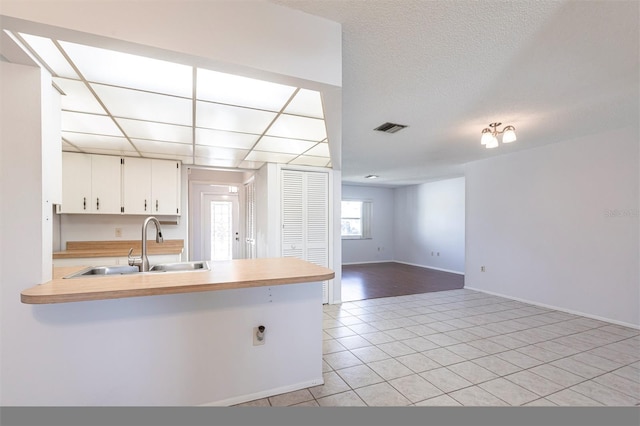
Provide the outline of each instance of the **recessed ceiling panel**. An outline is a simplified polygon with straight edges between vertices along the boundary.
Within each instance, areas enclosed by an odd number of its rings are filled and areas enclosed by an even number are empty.
[[[79,79],[79,77],[57,47],[56,47],[51,39],[27,34],[19,33],[20,35],[53,72],[58,76],[75,79]]]
[[[173,125],[148,121],[127,119],[122,118],[115,119],[125,132],[130,138],[143,139],[191,144],[192,142],[192,127],[188,126]]]
[[[105,149],[129,151],[136,151],[131,145],[126,138],[102,135],[66,132],[62,131],[62,137],[80,149],[85,150],[93,148],[100,149]]]
[[[214,167],[232,168],[236,168],[238,166],[239,160],[229,159],[220,159],[205,157],[196,157],[194,164],[198,165]]]
[[[227,148],[223,148],[206,146],[196,145],[196,157],[206,157],[220,159],[225,159],[242,160],[247,154],[249,150],[243,150]]]
[[[110,117],[103,115],[86,114],[77,112],[61,111],[61,130],[66,131],[84,133],[89,133],[112,136],[118,136],[123,137],[123,134]]]
[[[269,136],[276,136],[295,139],[302,139],[316,141],[323,141],[326,137],[326,130],[324,120],[317,119],[284,114],[282,114],[275,121],[266,134]]]
[[[264,136],[260,140],[254,149],[261,151],[274,152],[293,154],[301,154],[313,147],[317,143],[296,139],[278,138],[274,137]]]
[[[82,81],[55,77],[52,79],[56,85],[66,94],[61,97],[61,106],[62,110],[101,114],[106,114],[106,112],[91,92]]]
[[[287,106],[284,112],[290,114],[299,115],[316,118],[324,119],[324,117],[321,96],[319,92],[305,89],[300,89],[294,98]]]
[[[88,81],[160,93],[186,97],[192,97],[192,67],[170,62],[84,45],[60,41],[62,47],[75,64],[79,70]]]
[[[304,153],[306,155],[324,157],[330,157],[330,154],[329,147],[328,143],[320,143],[318,144],[308,151]]]
[[[292,160],[289,164],[297,165],[301,165],[321,167],[326,167],[330,160],[329,158],[325,157],[316,157],[312,156],[302,155]]]
[[[197,68],[197,86],[196,99],[232,105],[236,105],[279,112],[284,106],[295,90],[294,87],[228,74]]]
[[[255,150],[250,152],[246,159],[249,161],[260,162],[283,163],[287,163],[297,156],[293,154],[275,153],[268,152],[256,151]]]
[[[158,122],[171,124],[192,125],[192,101],[188,99],[171,96],[155,94],[146,92],[96,84],[90,84],[113,116]]]
[[[250,149],[258,139],[260,135],[253,134],[233,132],[213,130],[209,129],[196,128],[196,143],[200,145],[204,145],[242,149]]]
[[[146,158],[168,159],[173,160],[178,160],[185,164],[193,164],[192,156],[184,156],[171,154],[151,153],[142,153],[142,156]]]
[[[212,129],[232,131],[256,134],[262,134],[275,117],[276,113],[246,108],[230,106],[207,102],[198,101],[196,105],[196,126]]]
[[[159,141],[154,141],[138,139],[132,139],[133,143],[139,151],[145,155],[148,153],[172,154],[186,156],[192,155],[193,151],[193,146],[190,144],[175,143]]]
[[[264,162],[248,161],[242,161],[238,166],[239,168],[248,169],[258,169],[262,167],[265,163]]]

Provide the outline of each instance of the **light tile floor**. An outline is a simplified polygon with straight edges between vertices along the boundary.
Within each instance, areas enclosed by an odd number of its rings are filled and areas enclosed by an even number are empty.
[[[240,406],[497,406],[601,406],[640,406],[640,330],[539,307],[466,289],[358,301],[323,306],[323,385],[245,403]]]

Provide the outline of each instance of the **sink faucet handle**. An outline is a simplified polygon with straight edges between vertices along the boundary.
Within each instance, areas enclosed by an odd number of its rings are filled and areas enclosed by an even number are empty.
[[[128,264],[131,266],[139,266],[142,262],[142,261],[141,257],[136,256],[132,256],[133,248],[130,248],[128,255]]]

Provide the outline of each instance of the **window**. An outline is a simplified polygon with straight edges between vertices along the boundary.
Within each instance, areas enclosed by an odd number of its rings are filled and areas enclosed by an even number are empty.
[[[341,234],[343,239],[367,239],[371,238],[371,222],[372,202],[359,200],[344,200],[341,204]]]

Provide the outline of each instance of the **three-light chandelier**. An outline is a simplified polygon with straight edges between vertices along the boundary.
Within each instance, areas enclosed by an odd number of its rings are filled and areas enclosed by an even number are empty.
[[[503,124],[500,122],[495,122],[490,124],[489,123],[489,127],[482,130],[481,144],[488,148],[493,148],[498,147],[498,135],[502,134],[502,143],[510,143],[516,141],[515,127],[511,125],[506,125],[502,131],[497,128]]]

